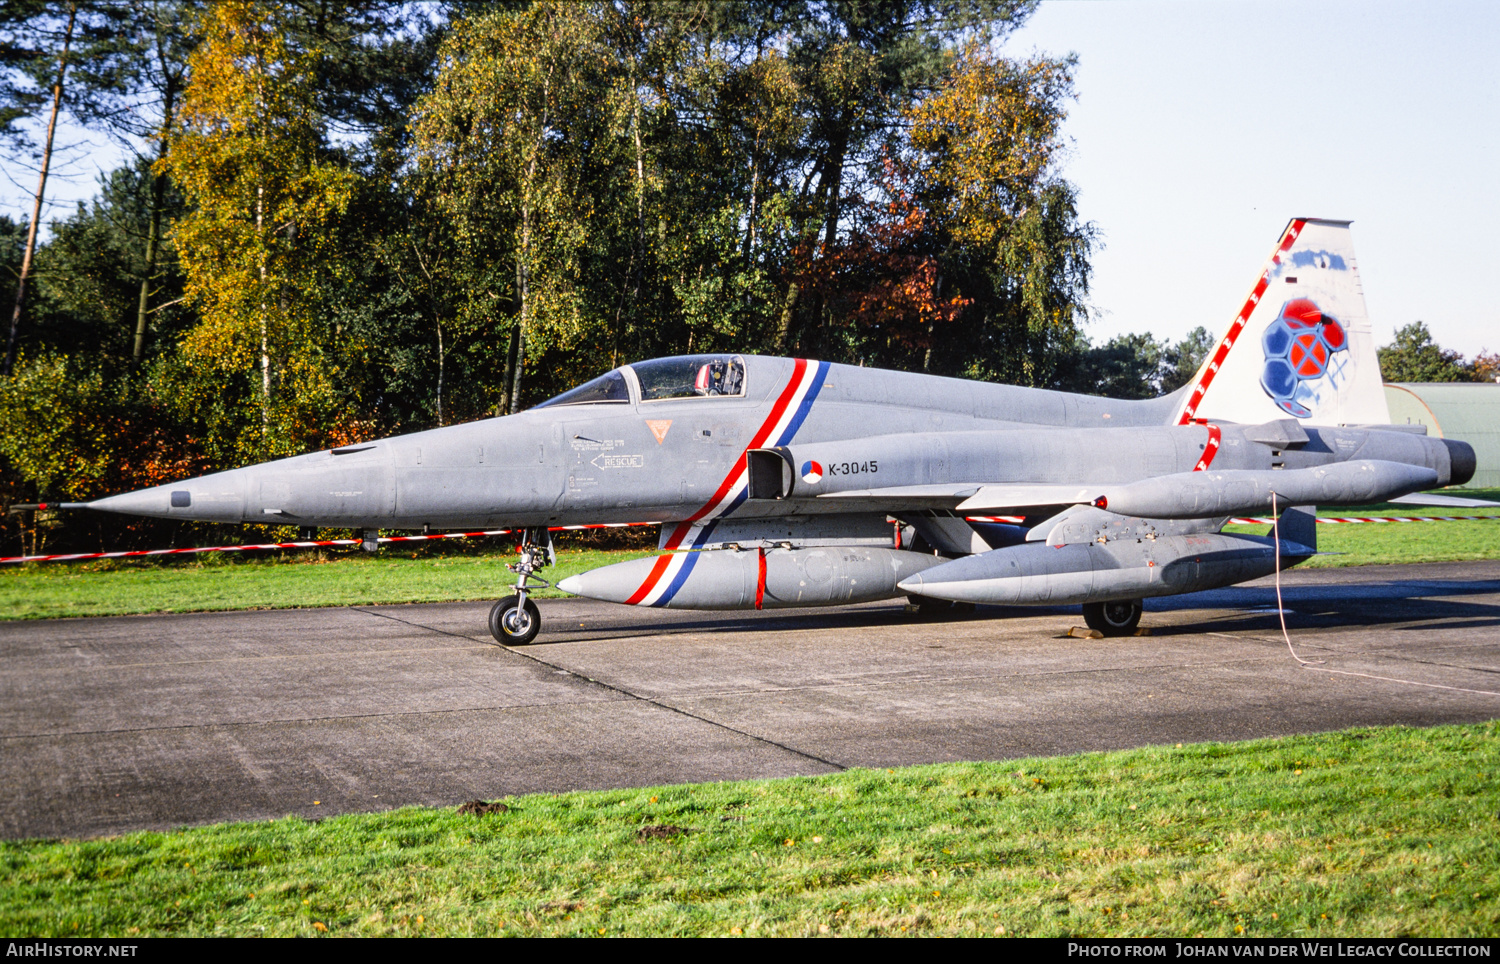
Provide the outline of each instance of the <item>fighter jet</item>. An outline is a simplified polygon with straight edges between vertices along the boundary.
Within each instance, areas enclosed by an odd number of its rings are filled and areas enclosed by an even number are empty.
[[[549,528],[576,523],[661,522],[659,554],[571,576],[557,586],[570,593],[629,605],[722,610],[828,606],[909,597],[921,604],[1082,605],[1087,624],[1110,636],[1134,631],[1147,598],[1232,585],[1302,561],[1317,552],[1312,506],[1367,504],[1469,480],[1476,464],[1471,446],[1390,424],[1347,222],[1300,218],[1288,223],[1241,309],[1191,383],[1165,398],[1129,401],[796,359],[721,353],[630,363],[519,414],[316,452],[102,499],[90,509],[178,519],[378,530],[516,527],[524,531],[514,586],[492,609],[488,628],[503,645],[529,644],[542,626],[532,593],[553,556]],[[1221,532],[1231,516],[1276,512],[1280,523],[1266,537]]]

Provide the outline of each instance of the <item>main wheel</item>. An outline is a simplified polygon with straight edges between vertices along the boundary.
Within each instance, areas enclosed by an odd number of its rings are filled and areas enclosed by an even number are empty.
[[[1122,636],[1132,634],[1138,625],[1143,612],[1142,602],[1138,600],[1126,600],[1084,604],[1082,608],[1086,624],[1091,628],[1102,633],[1106,636]]]
[[[539,613],[534,603],[528,598],[522,607],[516,595],[510,595],[495,603],[489,614],[489,627],[494,639],[505,645],[524,645],[533,641],[539,632],[541,624]]]

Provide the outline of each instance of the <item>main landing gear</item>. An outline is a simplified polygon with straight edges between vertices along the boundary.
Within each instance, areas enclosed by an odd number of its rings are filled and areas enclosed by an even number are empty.
[[[518,562],[507,566],[517,577],[514,594],[506,596],[494,604],[489,615],[489,627],[494,639],[505,645],[524,645],[533,641],[540,631],[541,621],[537,607],[528,597],[533,582],[547,588],[551,583],[534,575],[536,570],[554,564],[556,560],[549,530],[545,527],[524,529]]]
[[[1084,604],[1082,608],[1085,621],[1089,628],[1101,632],[1105,637],[1130,635],[1136,630],[1143,612],[1142,600],[1125,600]]]

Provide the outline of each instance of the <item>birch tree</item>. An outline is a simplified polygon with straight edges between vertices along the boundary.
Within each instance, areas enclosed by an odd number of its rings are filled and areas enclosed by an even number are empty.
[[[436,208],[450,219],[457,270],[466,288],[469,324],[483,324],[496,314],[509,314],[499,413],[519,409],[527,360],[553,341],[577,342],[584,324],[576,288],[580,252],[595,214],[595,198],[583,188],[585,170],[619,149],[628,116],[610,75],[616,63],[603,39],[605,4],[537,3],[520,12],[485,15],[457,22],[443,49],[436,89],[416,106],[413,123],[418,163]]]
[[[339,221],[353,194],[358,179],[327,150],[325,122],[314,104],[319,49],[312,45],[293,47],[281,7],[228,1],[207,6],[199,26],[201,41],[190,61],[190,81],[182,98],[180,122],[164,164],[194,206],[175,226],[175,238],[186,280],[186,297],[200,310],[202,321],[186,338],[182,349],[189,361],[227,373],[255,371],[259,433],[241,447],[260,457],[296,449],[297,426],[326,419],[305,417],[306,410],[337,407],[337,359],[331,348],[321,290],[327,280],[348,268],[336,258]]]

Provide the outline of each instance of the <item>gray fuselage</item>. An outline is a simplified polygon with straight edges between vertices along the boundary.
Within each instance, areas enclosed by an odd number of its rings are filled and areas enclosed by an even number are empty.
[[[810,459],[825,469],[816,483],[794,478],[790,491],[775,500],[748,499],[730,508],[735,518],[871,512],[870,500],[838,498],[836,492],[962,482],[1120,484],[1193,469],[1203,454],[1208,433],[1202,425],[1168,426],[1176,398],[1128,401],[780,358],[744,357],[743,395],[645,400],[632,376],[627,400],[544,405],[525,412],[275,461],[100,500],[92,508],[168,518],[331,527],[410,529],[678,521],[692,518],[730,485],[750,449],[776,447],[797,466]],[[1214,469],[1293,468],[1355,458],[1386,458],[1429,465],[1447,477],[1447,451],[1438,440],[1399,433],[1344,429],[1309,430],[1310,439],[1293,450],[1254,438],[1248,429],[1224,426]],[[884,512],[932,505],[930,498],[880,500]],[[788,425],[792,405],[803,406],[800,420]]]

